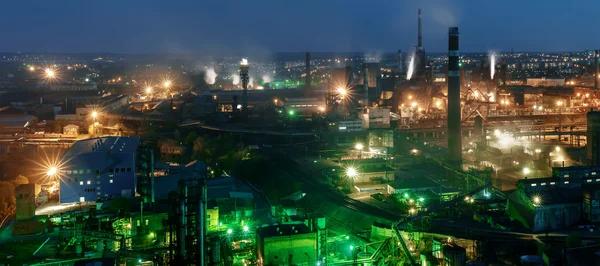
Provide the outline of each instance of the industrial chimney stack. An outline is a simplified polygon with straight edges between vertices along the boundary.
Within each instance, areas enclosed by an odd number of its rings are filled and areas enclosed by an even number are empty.
[[[363,63],[363,74],[364,80],[363,84],[365,93],[365,106],[368,107],[369,105],[369,89],[368,76],[369,78],[368,72],[369,70],[368,65],[367,63]]]
[[[310,62],[310,53],[308,52],[306,52],[305,65],[305,95],[309,93],[309,91],[311,84]]]
[[[461,127],[460,88],[459,54],[459,34],[458,27],[450,27],[449,30],[448,55],[449,59],[448,70],[448,114],[447,118],[448,138],[448,161],[455,166],[462,166],[462,150]]]
[[[422,46],[422,16],[421,9],[418,9],[418,47],[421,48]]]
[[[597,91],[598,89],[598,80],[599,64],[598,59],[599,61],[599,56],[600,50],[595,50],[594,55],[595,72],[594,79],[594,90]]]

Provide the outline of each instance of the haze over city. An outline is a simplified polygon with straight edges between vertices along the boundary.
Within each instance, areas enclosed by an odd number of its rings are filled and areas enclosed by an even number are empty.
[[[600,9],[600,2],[591,0],[568,2],[558,0],[542,1],[480,1],[458,0],[408,1],[377,0],[373,1],[343,0],[323,1],[314,0],[300,1],[277,1],[273,0],[253,1],[153,1],[71,1],[61,2],[28,0],[6,2],[3,11],[24,10],[24,12],[5,12],[0,21],[11,34],[10,42],[0,43],[0,52],[103,52],[126,53],[229,53],[233,51],[286,52],[364,52],[374,50],[390,52],[397,48],[415,45],[415,29],[414,10],[421,7],[426,15],[423,20],[425,48],[433,52],[445,52],[444,34],[449,26],[459,26],[464,33],[462,50],[466,52],[485,52],[489,50],[514,51],[572,51],[588,49],[600,41],[600,36],[591,28],[596,22],[596,10]]]
[[[596,32],[598,1],[367,1],[349,0],[313,1],[106,1],[11,1],[2,5],[3,40],[0,44],[0,265],[210,265],[215,266],[316,265],[442,265],[446,266],[539,265],[600,265],[600,156],[600,35]]]

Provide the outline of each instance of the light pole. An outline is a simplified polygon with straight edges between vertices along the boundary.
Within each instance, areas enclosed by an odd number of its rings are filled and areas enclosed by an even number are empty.
[[[97,124],[96,120],[99,115],[100,114],[96,111],[92,111],[91,115],[93,122],[93,134],[96,135],[97,135]]]
[[[356,143],[355,145],[355,149],[358,151],[359,155],[359,159],[362,159],[362,151],[364,147],[362,143]]]
[[[558,108],[559,123],[558,124],[558,141],[560,144],[561,140],[562,122],[562,108],[563,102],[562,100],[558,100],[556,104],[557,104]]]
[[[416,149],[412,149],[411,152],[411,154],[413,158],[413,167],[416,163],[416,157],[418,150]]]
[[[355,167],[350,167],[346,169],[346,176],[350,179],[351,183],[351,189],[354,184],[354,178],[358,176],[358,172]]]

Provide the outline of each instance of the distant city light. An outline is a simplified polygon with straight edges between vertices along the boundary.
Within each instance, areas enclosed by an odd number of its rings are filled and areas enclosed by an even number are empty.
[[[556,152],[560,152],[561,150],[561,148],[557,146],[556,145],[555,150]]]
[[[412,102],[411,105],[411,107],[416,107],[417,105],[417,103],[416,102]]]
[[[152,87],[146,87],[145,89],[146,93],[150,94],[152,91]]]
[[[87,78],[86,77],[85,82],[89,82],[89,78]]]
[[[523,168],[523,172],[526,176],[527,175],[531,173],[531,169],[527,167]]]
[[[246,232],[248,232],[249,228],[247,225],[244,225],[243,230]]]
[[[289,110],[288,113],[291,117],[292,116],[295,114],[295,111],[293,110]]]
[[[242,58],[241,63],[240,61],[240,65],[245,66],[249,65],[248,60],[246,58]]]
[[[325,107],[321,106],[319,106],[318,109],[320,112],[324,112],[325,111]]]
[[[163,85],[165,88],[169,88],[171,86],[172,82],[169,80],[165,80],[167,81],[164,81]]]
[[[347,90],[344,88],[339,87],[339,88],[336,89],[337,93],[341,95],[342,96],[346,96],[347,94]]]
[[[35,71],[35,67],[33,66],[29,66],[28,70],[29,68],[29,72],[30,70],[31,72]]]
[[[232,229],[228,229],[227,232],[227,234],[232,234],[233,230],[232,232]]]

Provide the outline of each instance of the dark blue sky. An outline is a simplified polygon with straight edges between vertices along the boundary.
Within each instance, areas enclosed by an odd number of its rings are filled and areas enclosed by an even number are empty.
[[[63,0],[59,1],[37,0],[20,0],[3,2],[0,18],[3,37],[0,46],[2,52],[30,51],[39,52],[119,52],[136,53],[159,52],[228,52],[233,50],[243,52],[295,52],[302,51],[347,52],[407,50],[409,46],[416,44],[417,26],[417,8],[423,8],[423,39],[426,50],[440,53],[447,49],[447,27],[460,26],[461,38],[461,50],[470,52],[496,50],[535,51],[571,51],[600,48],[600,35],[597,29],[600,1],[594,0],[414,0],[182,0]]]

